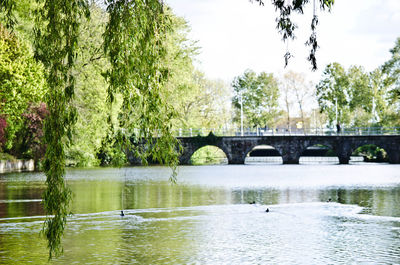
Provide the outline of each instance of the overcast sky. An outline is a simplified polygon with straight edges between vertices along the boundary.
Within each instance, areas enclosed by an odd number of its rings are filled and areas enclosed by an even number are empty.
[[[247,69],[252,69],[258,72],[263,71],[281,75],[288,70],[305,73],[310,80],[318,81],[325,66],[331,62],[338,62],[346,67],[353,65],[362,65],[369,71],[377,67],[390,58],[390,50],[394,45],[396,38],[400,36],[400,0],[336,0],[331,13],[319,11],[318,41],[320,48],[317,55],[319,69],[316,73],[311,72],[309,62],[305,59],[308,55],[308,49],[304,44],[310,34],[310,25],[312,17],[312,0],[304,15],[296,16],[295,20],[299,26],[296,33],[297,39],[289,42],[289,49],[295,57],[291,59],[289,65],[285,70],[283,56],[286,51],[286,47],[277,31],[275,22],[276,14],[269,0],[265,0],[266,6],[262,7],[247,0],[166,0],[177,15],[182,16],[188,21],[192,29],[190,38],[198,41],[201,48],[197,66],[206,73],[209,78],[219,78],[229,82],[236,76],[241,74]]]

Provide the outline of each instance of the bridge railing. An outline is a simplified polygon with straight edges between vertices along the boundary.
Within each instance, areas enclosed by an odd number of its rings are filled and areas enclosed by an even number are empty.
[[[288,129],[284,129],[280,128],[276,129],[254,128],[248,128],[244,129],[242,134],[241,130],[237,128],[227,129],[221,128],[217,129],[211,128],[200,128],[178,129],[174,130],[174,135],[177,137],[183,137],[206,136],[212,133],[217,136],[282,136],[311,135],[325,136],[348,135],[350,136],[359,135],[365,136],[370,135],[400,135],[400,127],[351,127],[347,128],[341,128],[340,132],[332,128],[314,128]]]

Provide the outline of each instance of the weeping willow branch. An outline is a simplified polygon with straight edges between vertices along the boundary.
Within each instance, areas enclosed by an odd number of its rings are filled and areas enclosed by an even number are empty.
[[[107,5],[107,10],[109,17],[104,36],[104,48],[112,68],[104,74],[109,84],[108,93],[109,100],[112,104],[117,93],[122,95],[123,100],[121,112],[119,116],[120,126],[125,129],[128,148],[146,164],[149,159],[173,167],[173,173],[171,178],[174,182],[176,175],[176,167],[179,161],[179,144],[172,134],[171,129],[171,119],[176,115],[170,105],[165,98],[163,86],[168,77],[168,70],[162,62],[166,54],[165,41],[166,35],[171,26],[170,16],[165,12],[163,3],[158,0],[137,0],[133,1],[123,0],[108,0]]]
[[[309,0],[271,0],[272,3],[279,15],[276,19],[276,27],[278,31],[281,35],[284,42],[285,42],[289,39],[295,39],[295,30],[299,27],[292,20],[291,16],[295,11],[295,13],[304,14],[304,6],[309,3]],[[315,6],[314,7],[314,12],[311,24],[311,28],[312,32],[309,38],[305,44],[311,48],[310,53],[307,59],[311,64],[312,69],[314,72],[317,68],[316,52],[319,46],[317,40],[316,28],[318,23],[318,18],[315,14]],[[330,11],[335,0],[313,0],[315,5],[315,1],[319,1],[319,6],[321,10],[326,10]],[[287,51],[284,56],[285,64],[285,68],[288,64],[288,60],[292,57],[291,53]],[[255,1],[259,3],[260,5],[264,5],[265,0],[250,0],[251,2]]]
[[[16,3],[16,0],[0,0],[0,13],[5,13],[5,17],[6,27],[11,30],[13,30],[14,26],[17,22],[15,17],[14,15],[14,11]]]
[[[44,208],[47,215],[42,232],[48,239],[49,259],[62,253],[61,241],[66,223],[66,219],[70,212],[71,191],[67,186],[64,179],[65,173],[65,162],[64,143],[68,143],[71,136],[71,127],[76,120],[76,111],[70,103],[74,93],[75,79],[71,72],[75,62],[79,30],[79,19],[83,16],[89,16],[88,4],[86,0],[47,0],[42,2],[36,19],[35,38],[35,55],[44,65],[46,69],[47,82],[49,89],[46,99],[49,115],[45,123],[45,141],[47,147],[44,164],[47,188],[44,193]]]
[[[312,71],[318,70],[317,69],[317,63],[316,56],[316,52],[319,47],[318,45],[316,31],[316,27],[318,23],[318,18],[315,14],[314,16],[311,24],[312,33],[309,38],[305,45],[311,47],[309,56],[308,56],[307,60],[311,62],[312,67]]]

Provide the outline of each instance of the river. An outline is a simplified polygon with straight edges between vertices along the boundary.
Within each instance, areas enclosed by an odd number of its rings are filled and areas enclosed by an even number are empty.
[[[74,194],[72,209],[74,215],[69,218],[63,243],[64,255],[51,261],[52,264],[376,264],[400,264],[400,165],[359,163],[351,165],[251,165],[184,166],[179,168],[178,183],[173,186],[169,181],[170,169],[163,167],[135,167],[116,169],[71,169],[67,171],[67,181]],[[47,264],[46,241],[39,235],[45,215],[41,205],[41,194],[44,189],[44,175],[39,173],[0,174],[0,264]],[[118,215],[123,208],[125,216]]]

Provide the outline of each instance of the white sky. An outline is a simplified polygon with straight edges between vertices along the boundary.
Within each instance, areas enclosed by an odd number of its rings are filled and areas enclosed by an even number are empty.
[[[247,69],[252,69],[258,72],[262,71],[271,72],[279,76],[289,70],[303,73],[314,82],[318,82],[323,70],[328,63],[338,62],[347,68],[351,65],[363,65],[368,72],[379,66],[391,57],[389,51],[394,45],[396,38],[400,36],[400,0],[336,0],[331,13],[319,11],[319,22],[317,34],[320,48],[317,53],[318,71],[314,73],[310,70],[310,63],[306,60],[309,50],[304,44],[310,35],[310,25],[312,17],[312,0],[304,15],[295,16],[295,20],[299,26],[296,33],[297,39],[289,43],[289,49],[295,57],[289,62],[289,66],[285,69],[283,56],[286,51],[286,47],[277,31],[275,22],[276,14],[269,0],[265,0],[265,7],[260,6],[247,0],[166,0],[177,15],[182,16],[188,21],[192,28],[191,39],[198,40],[201,48],[201,53],[198,57],[198,67],[205,72],[209,78],[220,78],[229,83],[236,76],[240,75]]]

